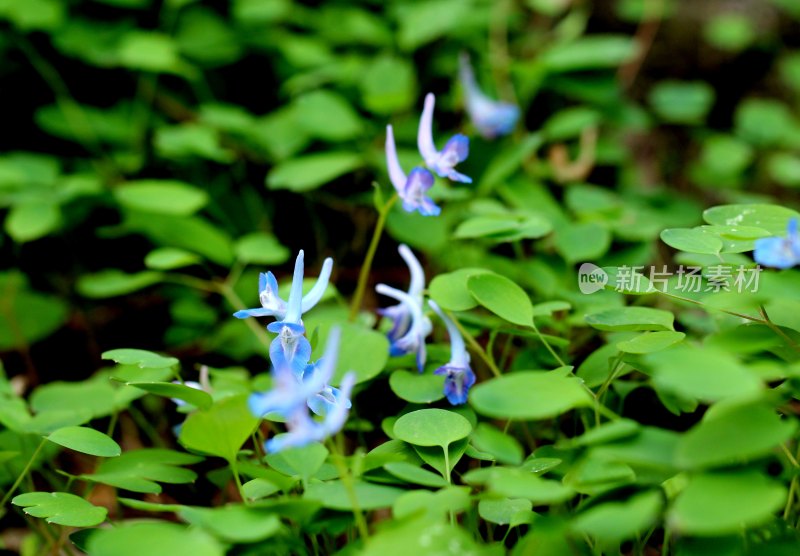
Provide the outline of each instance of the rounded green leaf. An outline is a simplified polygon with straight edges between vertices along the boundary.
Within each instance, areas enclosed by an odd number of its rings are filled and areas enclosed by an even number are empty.
[[[47,522],[72,527],[90,527],[100,524],[105,520],[107,513],[105,508],[95,506],[86,500],[78,496],[63,492],[32,492],[19,495],[12,499],[12,504],[23,507],[25,513],[34,517],[45,518]]]
[[[650,353],[659,351],[682,341],[685,337],[685,333],[672,331],[657,331],[653,332],[646,332],[628,340],[616,343],[616,348],[625,353],[640,354]]]
[[[311,154],[295,158],[278,164],[271,170],[267,177],[267,184],[270,189],[286,189],[298,192],[311,191],[343,175],[351,172],[360,167],[363,162],[361,156],[352,152],[344,151],[338,152],[328,152]]]
[[[349,491],[340,481],[329,481],[331,482],[309,484],[304,496],[307,499],[319,501],[324,507],[338,510],[351,511],[353,507]],[[363,482],[356,482],[353,486],[360,510],[371,510],[391,506],[397,497],[404,493],[404,490],[392,487]]]
[[[179,360],[173,357],[164,356],[145,350],[126,348],[121,348],[107,351],[102,354],[102,358],[108,360],[112,360],[118,363],[128,365],[135,365],[141,368],[162,368],[173,367],[179,364]]]
[[[114,440],[105,434],[90,428],[77,426],[68,426],[56,430],[47,437],[49,441],[73,450],[86,454],[104,457],[112,457],[121,455],[121,448]]]
[[[248,408],[246,395],[228,397],[215,402],[210,408],[198,411],[190,415],[182,425],[179,438],[179,442],[188,449],[221,457],[230,462],[235,461],[240,448],[253,432],[258,424],[259,419],[252,414]]]
[[[163,397],[178,399],[203,409],[210,407],[212,403],[212,398],[207,392],[181,384],[177,384],[169,382],[127,382],[126,384]]]
[[[432,487],[443,487],[447,485],[447,481],[442,476],[407,462],[390,462],[383,467],[393,475],[409,483]]]
[[[22,243],[34,240],[47,235],[59,227],[61,220],[61,213],[58,206],[50,202],[26,202],[13,205],[5,221],[5,230],[15,241]]]
[[[484,499],[479,502],[478,509],[480,517],[489,522],[501,525],[509,525],[513,526],[530,522],[533,516],[531,500],[522,499],[500,498],[502,499]]]
[[[470,403],[477,412],[495,418],[531,420],[552,418],[577,407],[590,406],[592,402],[590,396],[580,383],[578,379],[560,374],[532,371],[521,371],[489,380],[474,386],[470,394]]]
[[[624,307],[604,310],[599,312],[586,315],[585,320],[587,324],[599,330],[608,331],[669,331],[673,330],[674,315],[668,311],[646,307]]]
[[[684,252],[716,255],[722,250],[723,246],[722,240],[712,234],[706,233],[699,229],[693,228],[675,228],[663,230],[660,235],[661,239],[668,245],[674,248]]]
[[[579,533],[588,535],[602,542],[613,543],[632,538],[648,529],[658,520],[663,504],[663,498],[661,492],[651,491],[635,495],[623,502],[608,501],[591,507],[578,515],[572,522],[572,528]]]
[[[471,441],[475,448],[483,452],[489,453],[499,461],[506,464],[517,465],[521,464],[523,459],[523,451],[522,447],[514,437],[504,433],[486,423],[480,423],[472,434]]]
[[[429,403],[444,398],[444,377],[439,375],[427,374],[420,374],[416,372],[411,372],[403,370],[396,370],[390,375],[389,382],[392,391],[399,397],[404,400],[414,403]]]
[[[234,247],[235,252],[237,257],[241,262],[249,264],[272,265],[282,264],[288,260],[291,254],[289,250],[278,242],[278,241],[273,235],[260,232],[254,232],[243,237],[238,240]]]
[[[85,297],[99,299],[129,294],[157,283],[161,281],[162,275],[156,272],[146,271],[131,274],[115,269],[108,269],[92,274],[84,274],[78,279],[77,286],[78,292]]]
[[[178,512],[179,516],[190,524],[199,526],[225,541],[244,543],[251,543],[263,540],[276,534],[281,528],[280,518],[269,508],[261,508],[249,507],[238,504],[230,504],[225,506],[212,508],[192,507],[184,507]]]
[[[703,120],[713,104],[715,95],[714,90],[710,85],[702,81],[684,82],[673,80],[666,80],[657,84],[651,91],[649,95],[649,101],[655,111],[663,120],[674,123],[690,124],[699,122]]]
[[[445,449],[448,445],[469,435],[472,430],[472,426],[467,419],[456,413],[445,410],[432,408],[414,411],[402,416],[395,422],[394,431],[396,437],[404,441],[417,446],[439,446]]]
[[[731,473],[705,474],[692,477],[687,487],[678,495],[669,512],[668,519],[672,528],[676,533],[688,535],[722,535],[730,533],[739,533],[743,528],[765,523],[771,520],[775,511],[784,505],[786,498],[786,488],[780,483],[760,473],[753,471],[740,471]]]
[[[686,468],[705,468],[741,462],[765,455],[790,438],[797,429],[796,422],[781,418],[776,411],[759,403],[727,407],[714,406],[715,411],[709,411],[701,422],[683,435],[679,441],[676,452],[676,465]]]
[[[206,192],[191,185],[182,182],[169,180],[140,180],[126,183],[117,187],[113,190],[115,198],[123,206],[130,209],[166,214],[187,216],[192,214],[207,204],[209,198]]]
[[[512,323],[528,327],[532,326],[533,316],[533,307],[529,297],[522,288],[512,281],[499,274],[487,273],[469,276],[467,280],[467,288],[474,298],[483,306],[502,318]]]
[[[179,248],[167,247],[162,247],[154,250],[146,255],[144,263],[149,268],[157,270],[170,270],[189,266],[198,263],[201,259],[197,255]]]
[[[470,277],[477,274],[489,273],[490,271],[478,268],[465,268],[448,273],[439,275],[434,278],[429,285],[430,297],[439,304],[442,309],[454,311],[463,311],[471,309],[479,305],[468,289],[467,282]]]
[[[792,209],[777,205],[757,204],[738,204],[736,205],[725,205],[710,208],[703,212],[703,217],[706,222],[713,225],[728,226],[750,226],[764,229],[774,235],[785,235],[789,219],[800,217],[800,213]]]
[[[156,522],[135,521],[131,522],[118,522],[114,527],[95,531],[88,539],[85,552],[94,556],[131,556],[143,554],[190,554],[194,556],[223,556],[227,551],[215,537],[198,527],[191,527],[163,521]]]

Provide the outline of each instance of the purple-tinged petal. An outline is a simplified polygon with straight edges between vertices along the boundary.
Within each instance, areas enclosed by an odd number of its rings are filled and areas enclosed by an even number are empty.
[[[418,211],[424,215],[429,215],[432,210],[438,214],[439,209],[430,198],[426,196],[426,192],[433,186],[435,179],[429,170],[419,167],[415,167],[410,173],[403,192],[401,196],[403,203],[403,208],[408,212]]]
[[[257,308],[242,310],[238,311],[233,314],[234,317],[241,319],[253,317],[276,316],[273,310],[264,308]]]
[[[445,376],[444,392],[449,402],[453,405],[460,405],[467,402],[469,389],[475,384],[475,376],[473,372],[469,367],[461,368],[447,366],[443,366],[436,370],[434,374]]]
[[[428,93],[425,98],[424,102],[423,111],[419,123],[417,140],[419,152],[427,164],[430,165],[438,158],[439,154],[436,149],[433,139],[432,127],[433,123],[433,115],[435,103],[435,97],[432,93]]]
[[[407,181],[406,176],[400,165],[396,150],[396,147],[393,133],[393,129],[391,125],[387,125],[386,132],[385,151],[388,171],[391,183],[401,195]]]
[[[333,265],[333,259],[329,257],[324,260],[320,274],[314,286],[306,295],[302,297],[301,312],[305,313],[314,307],[319,302],[328,286],[329,281]]]

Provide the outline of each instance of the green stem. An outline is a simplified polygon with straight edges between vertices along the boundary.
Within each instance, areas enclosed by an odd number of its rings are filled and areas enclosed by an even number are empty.
[[[353,322],[357,317],[362,305],[363,299],[370,273],[373,260],[378,247],[387,218],[391,208],[398,199],[396,192],[384,205],[380,211],[373,233],[369,247],[360,270],[357,286],[350,306],[349,321]]]
[[[367,524],[359,504],[357,495],[352,477],[343,459],[342,452],[336,442],[341,439],[341,433],[336,436],[337,441],[331,440],[327,443],[331,451],[334,464],[336,467],[341,481],[348,495],[352,507],[352,511],[360,537],[366,543],[369,538],[369,533]]]
[[[237,310],[242,310],[247,308],[235,292],[232,287],[225,283],[219,283],[214,285],[217,290],[228,302],[232,306]],[[255,319],[248,318],[243,320],[244,322],[256,336],[261,343],[269,350],[270,345],[270,341],[264,330],[260,327]]]
[[[24,468],[21,473],[6,493],[0,503],[0,508],[4,508],[13,494],[27,475],[40,452],[47,441],[47,439],[43,438]]]
[[[473,336],[466,331],[458,320],[450,311],[444,311],[453,322],[466,341],[473,350],[487,365],[494,375],[499,377],[502,374],[492,359],[474,338]]]
[[[531,322],[532,327],[535,333],[546,348],[559,364],[561,366],[566,366],[566,364],[559,356],[552,347],[546,340],[537,327],[534,318]]]
[[[229,463],[240,497],[245,505],[249,505],[249,501],[245,495],[242,484],[238,469],[238,464],[235,459],[229,462]]]

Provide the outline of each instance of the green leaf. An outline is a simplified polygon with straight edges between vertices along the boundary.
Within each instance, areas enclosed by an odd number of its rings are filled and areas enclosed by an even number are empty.
[[[88,538],[86,552],[94,556],[132,556],[144,554],[192,554],[192,556],[224,556],[227,551],[217,539],[200,528],[190,527],[164,521],[152,522],[141,521],[127,522],[116,522],[115,527],[97,530]]]
[[[154,213],[128,212],[123,225],[125,229],[142,233],[155,243],[187,250],[199,254],[216,263],[227,267],[233,263],[233,251],[231,238],[225,233],[207,221],[196,217],[183,217],[162,215]]]
[[[388,115],[404,111],[412,106],[416,98],[416,91],[417,87],[414,68],[407,60],[389,55],[382,55],[373,59],[365,69],[359,82],[363,106],[375,114]]]
[[[169,36],[154,32],[140,31],[130,31],[124,35],[118,46],[118,60],[120,65],[132,69],[156,72],[171,72],[176,73],[180,71],[184,64],[178,57],[176,45]]]
[[[234,249],[237,259],[246,264],[273,265],[279,265],[289,260],[291,254],[288,248],[282,245],[273,235],[260,232],[254,232],[240,238],[235,244]]]
[[[283,473],[290,476],[300,476],[305,483],[318,472],[326,460],[329,454],[328,449],[323,445],[319,443],[311,443],[306,446],[284,450],[278,453],[270,454],[266,457],[266,461],[270,466]]]
[[[447,35],[457,28],[469,15],[471,10],[475,9],[471,1],[457,0],[433,0],[421,3],[413,3],[404,5],[399,13],[399,23],[398,42],[404,50],[410,51],[439,37]]]
[[[454,311],[466,311],[479,305],[468,289],[468,280],[471,276],[479,274],[490,273],[488,270],[477,268],[465,268],[448,273],[439,275],[434,278],[429,285],[429,289],[430,297],[439,304],[442,309]]]
[[[281,521],[272,509],[251,507],[235,504],[231,504],[214,508],[184,507],[178,512],[179,516],[190,524],[199,526],[225,541],[237,543],[252,543],[264,540],[273,536],[282,529]]]
[[[661,239],[668,245],[681,251],[692,253],[696,253],[716,255],[719,254],[723,247],[723,242],[718,237],[704,232],[700,229],[694,228],[676,228],[663,230],[660,235]]]
[[[316,153],[294,158],[276,165],[267,176],[267,186],[271,189],[286,189],[297,192],[311,191],[341,176],[349,173],[362,166],[363,162],[361,156],[352,152],[342,151],[330,151],[332,152]]]
[[[58,206],[52,202],[42,201],[33,201],[15,204],[10,211],[5,221],[5,230],[16,242],[23,243],[41,238],[58,229],[61,223],[61,213]]]
[[[800,157],[794,154],[788,153],[775,153],[770,156],[767,166],[770,176],[777,182],[786,187],[791,187],[795,188],[800,187]]]
[[[389,384],[393,392],[400,398],[412,403],[430,403],[444,398],[444,377],[440,375],[424,374],[402,370],[396,370],[390,375]]]
[[[68,426],[56,430],[47,437],[49,441],[67,448],[86,454],[103,457],[114,457],[121,455],[121,448],[114,440],[105,434],[90,428],[77,426]]]
[[[25,513],[34,517],[45,518],[48,523],[74,527],[91,527],[102,523],[107,515],[107,509],[95,506],[86,500],[73,494],[61,492],[32,492],[19,495],[13,498],[11,502],[15,505],[23,507]]]
[[[156,129],[154,137],[154,144],[157,152],[161,157],[169,160],[182,159],[191,159],[198,157],[221,163],[232,163],[236,157],[235,153],[221,146],[218,130],[208,125],[196,122],[190,122],[177,125],[165,126]]]
[[[389,355],[389,343],[385,335],[362,324],[342,322],[338,320],[334,322],[328,321],[317,325],[312,316],[305,320],[309,331],[319,326],[319,338],[317,346],[326,346],[331,327],[337,326],[341,332],[337,364],[332,383],[337,385],[348,371],[353,371],[356,375],[356,383],[362,383],[375,377],[384,369]]]
[[[541,63],[549,70],[553,72],[560,72],[615,67],[622,65],[635,57],[638,50],[636,42],[630,36],[614,35],[593,35],[581,37],[570,43],[557,44],[543,54],[540,59]]]
[[[683,535],[714,536],[740,532],[744,528],[766,523],[773,519],[774,512],[784,505],[786,498],[786,487],[763,474],[753,471],[739,471],[737,472],[695,475],[691,478],[688,485],[678,496],[668,513],[668,520],[675,532]]]
[[[557,250],[567,262],[572,263],[597,259],[603,256],[608,250],[611,244],[611,234],[606,226],[593,222],[573,223],[562,225],[557,229],[555,237],[555,245]]]
[[[298,122],[309,136],[336,143],[355,138],[362,134],[363,130],[362,120],[349,103],[339,94],[326,90],[317,90],[298,97],[295,101]]]
[[[713,104],[715,96],[714,89],[707,83],[702,81],[686,82],[671,80],[658,82],[651,90],[648,99],[655,112],[665,121],[672,123],[689,124],[695,124],[703,121]]]
[[[651,353],[662,350],[682,341],[685,337],[685,333],[670,331],[657,331],[653,332],[646,332],[627,340],[616,343],[617,349],[625,353],[640,354]]]
[[[701,348],[685,344],[681,344],[670,349],[646,355],[645,360],[653,369],[653,381],[657,389],[678,395],[705,401],[713,401],[733,397],[745,397],[757,394],[762,388],[761,381],[748,369],[742,365],[730,354],[722,350],[708,347]]]
[[[67,304],[61,299],[57,297],[33,292],[26,289],[21,275],[15,272],[0,273],[0,289],[3,293],[2,305],[3,309],[3,316],[0,320],[0,351],[8,350],[25,347],[46,337],[59,328],[67,319],[69,313]]]
[[[734,122],[737,135],[757,146],[771,146],[780,145],[786,142],[786,138],[791,134],[794,117],[788,106],[779,100],[764,98],[749,98],[739,103],[734,116]]]
[[[197,264],[201,259],[193,253],[181,249],[170,247],[162,247],[154,250],[147,254],[144,261],[145,265],[149,268],[157,270],[171,270]]]
[[[92,274],[84,274],[78,279],[77,286],[78,292],[85,297],[99,299],[109,298],[132,293],[162,281],[162,276],[159,272],[145,271],[130,274],[116,269],[108,269]]]
[[[467,287],[472,296],[483,306],[503,319],[515,324],[527,327],[531,327],[533,320],[533,307],[529,297],[525,291],[512,281],[500,275],[487,273],[468,276]]]
[[[197,477],[196,473],[178,466],[193,464],[202,461],[203,457],[166,449],[151,448],[127,451],[117,458],[107,460],[101,463],[94,473],[81,475],[82,479],[105,484],[135,492],[157,494],[162,491],[161,486],[155,481],[171,484],[184,484],[194,482]]]
[[[269,480],[262,478],[256,478],[243,484],[242,490],[247,500],[256,500],[268,497],[280,491],[280,488]]]
[[[213,401],[211,396],[207,392],[181,384],[177,384],[169,382],[134,382],[126,382],[127,386],[132,386],[153,394],[169,398],[175,398],[183,401],[202,409],[207,409],[211,406]]]
[[[163,356],[153,352],[145,350],[126,348],[120,348],[104,352],[101,357],[106,360],[111,360],[121,364],[130,365],[134,365],[140,368],[152,368],[156,369],[161,368],[176,367],[179,363],[178,359],[173,357]]]
[[[617,543],[624,540],[631,539],[644,532],[654,525],[658,519],[663,506],[663,495],[655,490],[637,494],[622,502],[609,501],[597,504],[581,512],[572,522],[571,528],[579,534],[588,535],[602,543]]]
[[[500,498],[502,499],[484,499],[479,501],[478,508],[478,512],[481,518],[491,523],[502,525],[508,525],[512,527],[530,522],[534,515],[532,511],[532,505],[531,501],[524,499]]]
[[[441,447],[437,446],[433,447],[417,446],[413,446],[414,451],[420,459],[436,470],[445,477],[452,472],[469,447],[468,439],[464,438],[449,445],[447,449],[447,458],[445,458],[444,451]]]
[[[30,398],[31,409],[36,413],[57,411],[72,412],[85,415],[86,420],[109,415],[118,409],[115,397],[115,390],[108,379],[101,375],[97,375],[89,380],[78,382],[70,382],[54,381],[36,388]]]
[[[420,485],[437,488],[446,486],[448,483],[442,476],[407,462],[390,462],[383,467],[393,475],[407,482]]]
[[[439,409],[422,409],[405,414],[396,421],[394,427],[394,432],[397,438],[416,446],[438,446],[446,450],[448,445],[469,435],[473,429],[468,420],[455,412]]]
[[[722,226],[747,226],[765,229],[772,235],[781,236],[785,235],[788,223],[791,218],[799,218],[800,214],[796,211],[782,206],[761,204],[739,204],[718,206],[707,209],[703,214],[704,220],[710,224]]]
[[[748,16],[742,13],[732,13],[722,13],[714,15],[706,25],[704,31],[704,37],[711,44],[717,48],[724,50],[735,52],[746,48],[758,37],[751,20]]]
[[[780,444],[790,439],[798,428],[795,421],[783,419],[772,409],[757,402],[741,405],[729,405],[717,404],[712,411],[707,412],[703,420],[682,436],[678,444],[676,454],[676,464],[682,468],[699,469],[743,462],[767,455]]]
[[[177,49],[188,58],[208,66],[223,65],[237,61],[242,53],[242,48],[237,35],[226,23],[226,21],[210,9],[204,9],[199,7],[182,12],[175,37]]]
[[[498,467],[493,470],[489,477],[489,491],[500,496],[528,499],[536,505],[545,505],[562,503],[572,498],[575,493],[571,488],[558,481],[543,478],[520,469]]]
[[[113,191],[116,200],[125,207],[135,210],[182,216],[188,216],[196,212],[208,203],[209,198],[206,192],[189,184],[173,180],[139,180],[125,183],[116,187]]]
[[[225,398],[215,402],[209,409],[197,411],[189,416],[182,426],[179,438],[179,442],[188,449],[221,457],[229,462],[235,462],[239,450],[255,429],[259,421],[249,410],[247,402],[247,394]]]
[[[352,504],[348,490],[339,480],[320,483],[309,484],[303,498],[319,501],[323,507],[337,510],[352,511]],[[371,510],[389,507],[404,491],[400,489],[382,485],[378,485],[359,481],[354,483],[353,488],[360,510]]]
[[[486,423],[480,423],[474,431],[471,437],[472,444],[479,450],[490,454],[496,458],[498,462],[514,465],[521,465],[523,458],[523,448],[515,438],[498,430],[494,427]]]
[[[470,403],[477,412],[494,418],[524,420],[532,420],[552,418],[578,407],[591,406],[591,398],[575,377],[564,376],[560,373],[550,373],[534,371],[519,371],[483,382],[475,386],[470,393]]]
[[[66,6],[58,0],[29,0],[25,2],[18,2],[14,0],[2,0],[0,4],[0,18],[10,20],[20,31],[29,31],[42,30],[47,31],[57,29],[66,18]]]
[[[668,311],[646,307],[624,307],[604,310],[593,314],[586,315],[585,320],[587,324],[599,330],[608,331],[673,331],[674,315]]]

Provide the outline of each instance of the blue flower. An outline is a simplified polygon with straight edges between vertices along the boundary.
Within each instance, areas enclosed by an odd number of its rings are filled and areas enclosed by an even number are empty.
[[[461,134],[456,134],[448,140],[441,152],[436,149],[433,139],[432,129],[435,98],[432,93],[428,93],[425,99],[418,130],[418,148],[427,166],[441,177],[445,177],[457,182],[472,183],[471,178],[458,172],[453,168],[459,163],[467,159],[469,151],[469,139]]]
[[[513,130],[520,115],[520,110],[516,105],[506,102],[493,100],[484,94],[478,86],[467,53],[462,53],[460,60],[460,76],[466,99],[466,108],[474,125],[483,137],[489,139],[508,134]]]
[[[790,268],[800,263],[800,235],[798,235],[798,222],[797,218],[792,218],[788,224],[786,237],[775,237],[758,239],[755,243],[754,260],[761,265],[783,269]]]
[[[423,370],[426,356],[424,339],[431,331],[431,322],[423,313],[423,293],[425,286],[425,278],[424,271],[420,263],[408,246],[401,244],[397,249],[409,268],[410,276],[410,284],[407,292],[403,292],[382,284],[375,287],[377,292],[394,298],[401,303],[384,309],[379,309],[378,313],[394,322],[387,336],[390,341],[390,355],[395,356],[413,352],[417,354],[417,364],[420,372]]]
[[[280,320],[285,318],[287,310],[287,303],[278,295],[278,283],[272,272],[259,274],[259,297],[262,307],[237,311],[233,316],[240,318],[270,316]],[[330,258],[326,258],[319,276],[313,288],[302,298],[301,307],[301,313],[305,313],[315,306],[322,297],[327,287],[334,261]],[[304,254],[302,249],[298,255],[301,267]]]
[[[435,216],[439,214],[441,209],[425,194],[434,185],[434,177],[429,171],[421,167],[414,167],[408,176],[402,171],[397,155],[392,126],[387,124],[385,149],[388,171],[390,179],[402,201],[404,210],[408,212],[418,211],[425,216],[431,215]]]
[[[250,397],[249,404],[252,412],[260,416],[270,412],[279,413],[286,418],[287,433],[276,436],[265,443],[265,451],[273,453],[292,447],[299,447],[315,441],[321,441],[340,430],[347,418],[351,404],[350,398],[356,375],[351,372],[344,376],[341,385],[341,390],[329,386],[337,362],[340,333],[339,329],[331,329],[324,357],[314,365],[309,365],[307,376],[298,381],[290,369],[275,369],[275,388],[265,394],[255,394]],[[321,421],[314,420],[309,413],[309,408],[324,416]]]
[[[463,338],[455,323],[443,313],[441,309],[433,300],[429,300],[428,304],[444,322],[450,336],[451,348],[451,358],[449,362],[435,370],[434,374],[445,376],[444,392],[449,402],[453,405],[460,405],[466,403],[468,396],[469,389],[475,384],[476,378],[469,364],[471,355],[466,351]]]

